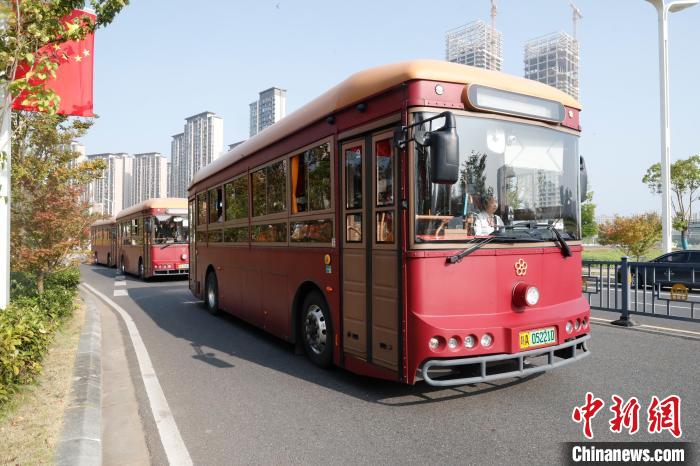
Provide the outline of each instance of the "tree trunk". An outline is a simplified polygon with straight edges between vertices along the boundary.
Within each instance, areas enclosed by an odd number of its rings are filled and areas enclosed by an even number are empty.
[[[681,245],[683,250],[687,250],[688,248],[688,235],[689,229],[685,229],[681,231]]]
[[[45,273],[43,272],[39,272],[36,276],[37,290],[39,295],[42,295],[44,292],[44,287]]]

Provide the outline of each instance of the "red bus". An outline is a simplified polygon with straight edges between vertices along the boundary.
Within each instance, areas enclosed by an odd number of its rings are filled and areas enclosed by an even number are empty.
[[[361,71],[197,172],[189,188],[189,210],[192,227],[190,289],[213,314],[222,309],[304,348],[311,360],[320,366],[337,365],[355,373],[413,384],[419,379],[433,385],[456,385],[531,374],[574,362],[588,355],[589,307],[581,291],[580,201],[585,192],[585,166],[578,153],[580,105],[575,99],[549,86],[526,79],[442,61],[411,61]]]
[[[106,265],[109,267],[114,267],[116,263],[115,261],[116,253],[116,223],[114,218],[110,218],[96,221],[90,226],[91,242],[91,250],[93,254],[93,263],[98,264]]]
[[[123,273],[131,273],[143,279],[159,276],[187,275],[189,271],[189,223],[187,215],[187,200],[183,198],[153,198],[145,201],[121,211],[116,218],[118,234],[117,245],[118,266]]]

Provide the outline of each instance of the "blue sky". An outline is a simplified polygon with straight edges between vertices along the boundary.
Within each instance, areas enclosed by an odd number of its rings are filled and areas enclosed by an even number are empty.
[[[252,1],[201,0],[197,2],[133,0],[109,27],[97,31],[95,47],[95,112],[101,116],[83,141],[88,153],[157,151],[170,156],[170,136],[182,131],[184,118],[208,109],[224,117],[224,142],[228,144],[248,137],[248,104],[256,99],[259,91],[275,85],[287,89],[287,114],[296,109],[356,71],[381,64],[417,58],[444,59],[444,32],[476,19],[489,20],[490,2],[485,0],[431,2],[405,1],[266,0]],[[655,9],[644,0],[577,0],[583,17],[578,26],[581,55],[580,73],[583,133],[579,150],[586,158],[599,215],[660,210],[660,201],[640,181],[647,167],[660,159],[657,15]],[[700,130],[698,126],[700,69],[700,5],[670,16],[670,49],[672,160],[700,153]],[[504,34],[504,72],[522,76],[523,42],[560,29],[571,33],[571,12],[568,0],[498,0],[497,28]]]

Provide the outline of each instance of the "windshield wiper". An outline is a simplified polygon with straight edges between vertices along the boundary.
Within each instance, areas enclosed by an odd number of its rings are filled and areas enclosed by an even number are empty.
[[[571,250],[569,246],[564,239],[558,230],[554,226],[554,224],[551,224],[546,227],[551,231],[552,231],[558,242],[560,246],[561,252],[564,257],[569,257],[572,255]]]
[[[522,240],[519,237],[511,236],[495,235],[486,238],[469,248],[464,250],[457,254],[447,257],[446,262],[450,264],[454,264],[459,262],[466,256],[472,253],[487,244],[497,240],[514,241]],[[543,241],[538,239],[529,239],[528,237],[528,241]]]

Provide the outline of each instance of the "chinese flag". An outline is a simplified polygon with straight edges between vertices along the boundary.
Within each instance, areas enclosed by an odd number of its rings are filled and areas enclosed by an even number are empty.
[[[60,98],[58,113],[68,115],[89,117],[94,116],[93,109],[93,91],[94,33],[88,33],[83,41],[68,41],[61,44],[48,44],[38,51],[38,55],[51,54],[57,58],[59,65],[56,71],[56,79],[49,76],[45,83],[45,87],[54,90]],[[94,14],[80,10],[74,10],[64,18],[64,23],[72,22],[73,18],[88,16],[94,22],[96,18]],[[13,109],[36,111],[36,106],[22,106],[21,102],[27,97],[21,93],[13,103]],[[27,64],[19,64],[15,78],[20,78],[25,75],[30,68]]]

